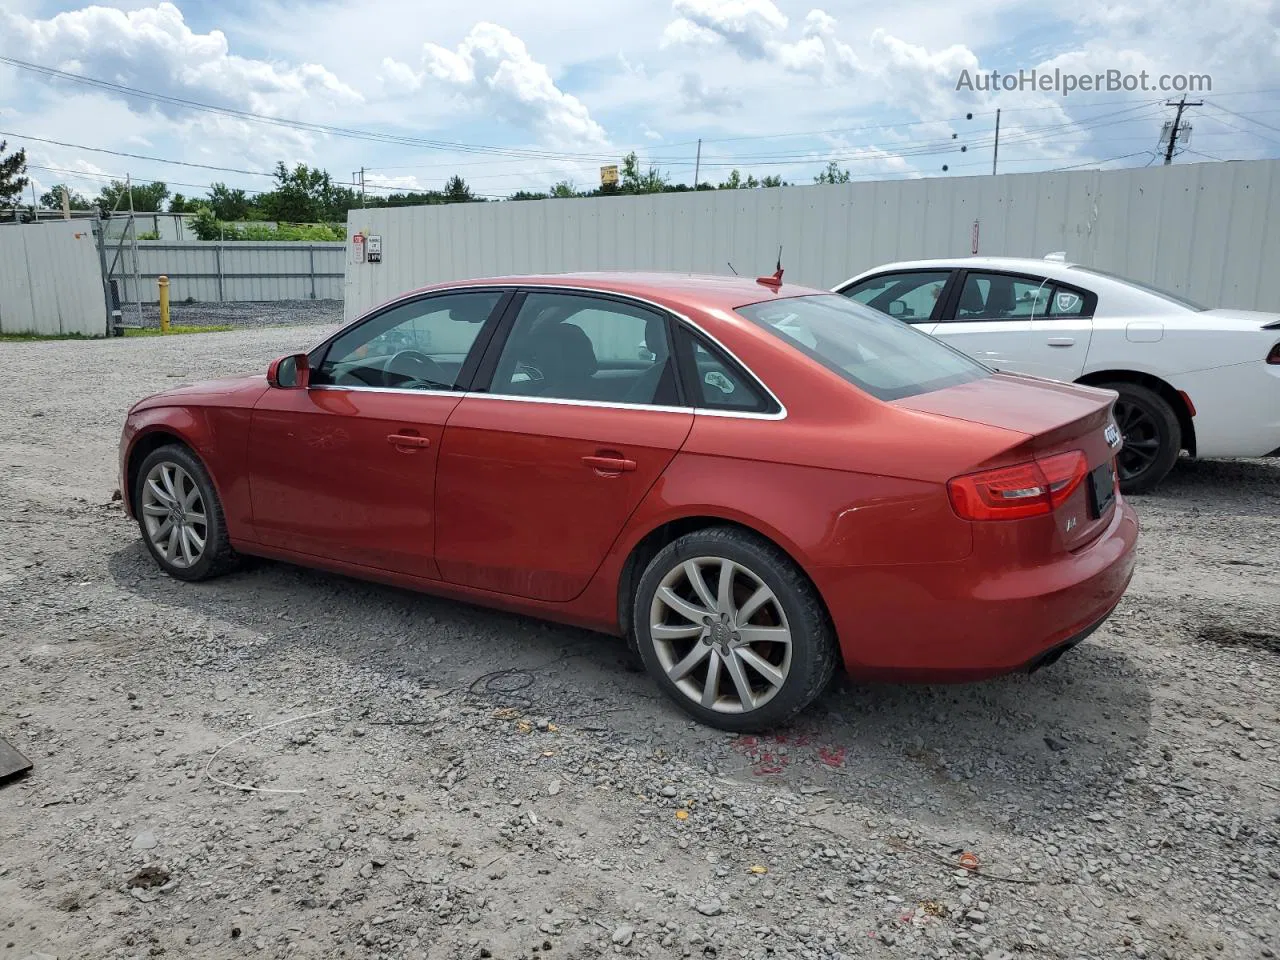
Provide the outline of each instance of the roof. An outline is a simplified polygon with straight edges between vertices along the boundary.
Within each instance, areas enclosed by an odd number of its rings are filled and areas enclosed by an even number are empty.
[[[872,273],[879,273],[894,270],[944,269],[990,269],[1030,273],[1042,276],[1064,277],[1075,266],[1072,262],[1056,259],[1034,258],[1024,257],[963,256],[957,257],[901,261],[881,264],[850,277],[844,284]]]
[[[775,290],[751,277],[648,272],[590,272],[481,278],[433,285],[426,290],[463,286],[490,285],[556,286],[581,288],[628,295],[665,304],[694,306],[705,309],[732,310],[745,305],[775,298],[827,294],[826,290],[788,283],[784,279],[779,289]]]

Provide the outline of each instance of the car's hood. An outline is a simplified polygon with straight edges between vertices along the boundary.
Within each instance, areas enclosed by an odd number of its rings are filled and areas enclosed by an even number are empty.
[[[265,375],[261,373],[208,380],[175,387],[144,398],[132,407],[130,412],[165,406],[178,406],[191,405],[198,406],[213,405],[229,407],[251,407],[269,387]]]

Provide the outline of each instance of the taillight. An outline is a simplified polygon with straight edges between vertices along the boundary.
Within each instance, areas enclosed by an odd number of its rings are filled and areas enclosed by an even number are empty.
[[[1082,451],[1070,451],[1011,466],[988,470],[955,478],[948,482],[948,493],[954,509],[961,518],[972,520],[1011,520],[1049,514],[1071,496],[1087,476],[1087,459]]]
[[[1270,365],[1280,365],[1280,342],[1277,342],[1272,348],[1266,358],[1266,363]]]

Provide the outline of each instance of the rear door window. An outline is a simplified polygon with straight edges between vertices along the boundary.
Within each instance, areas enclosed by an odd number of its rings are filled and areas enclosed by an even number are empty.
[[[737,312],[858,388],[882,400],[896,400],[991,376],[992,370],[938,340],[892,318],[839,295],[815,295],[767,301],[737,308]]]
[[[932,317],[943,290],[950,275],[950,271],[911,271],[883,274],[865,279],[841,291],[841,295],[907,322],[924,322]]]

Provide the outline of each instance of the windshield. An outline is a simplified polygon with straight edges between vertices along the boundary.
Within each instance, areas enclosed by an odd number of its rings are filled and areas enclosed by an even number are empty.
[[[1175,304],[1194,311],[1201,312],[1205,311],[1209,308],[1182,296],[1126,277],[1096,268],[1076,265],[1073,269],[1118,281]]]
[[[862,390],[884,401],[900,399],[991,376],[991,370],[938,340],[898,320],[839,295],[814,295],[758,303],[736,309],[738,313],[765,329]]]

